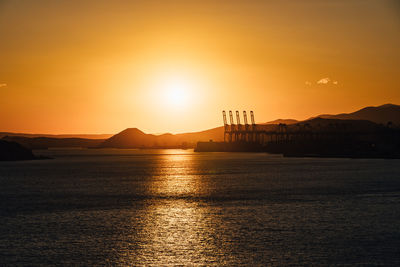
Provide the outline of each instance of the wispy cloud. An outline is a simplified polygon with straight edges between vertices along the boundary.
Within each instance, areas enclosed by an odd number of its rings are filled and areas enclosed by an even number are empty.
[[[2,87],[6,87],[8,85],[5,83],[0,83],[0,89]]]
[[[339,84],[337,80],[332,80],[331,78],[327,77],[323,78],[322,78],[317,81],[316,80],[316,84],[321,85],[329,85],[327,84],[337,85]],[[306,80],[306,85],[311,85],[311,83],[307,81]]]
[[[335,85],[335,86],[339,84],[340,83],[336,80],[332,80],[331,78],[327,77],[323,78],[322,78],[315,82],[305,81],[305,85],[308,86],[312,86],[313,84],[322,85],[329,85],[327,84]]]
[[[323,78],[317,81],[317,84],[327,84],[332,80],[330,78],[326,77],[327,78]]]

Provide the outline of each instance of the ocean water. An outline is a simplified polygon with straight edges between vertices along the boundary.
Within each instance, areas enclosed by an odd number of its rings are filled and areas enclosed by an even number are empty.
[[[0,162],[0,266],[71,265],[75,266],[108,265],[117,266],[214,265],[218,266],[303,265],[375,265],[400,266],[400,160],[359,159],[284,158],[276,155],[245,153],[196,153],[190,150],[60,150],[38,151],[39,154],[54,156],[53,160],[14,162]]]

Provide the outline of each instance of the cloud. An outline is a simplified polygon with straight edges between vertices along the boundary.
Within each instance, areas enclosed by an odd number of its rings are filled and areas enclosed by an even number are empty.
[[[330,78],[326,77],[327,78],[323,78],[318,81],[317,80],[317,84],[327,84],[332,80]]]
[[[323,85],[329,85],[327,84],[337,85],[339,84],[337,80],[333,80],[330,78],[328,77],[324,77],[326,78],[322,78],[315,82],[316,83],[314,84]],[[305,80],[305,85],[307,86],[311,86],[315,83],[314,82],[306,81]]]
[[[6,87],[8,85],[5,83],[0,83],[0,89],[2,87]]]

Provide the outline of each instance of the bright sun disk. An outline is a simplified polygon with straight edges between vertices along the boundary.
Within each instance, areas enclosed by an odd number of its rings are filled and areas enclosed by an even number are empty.
[[[175,79],[170,79],[164,83],[164,91],[165,101],[169,106],[178,107],[183,107],[187,105],[189,100],[189,94],[190,88],[188,83],[183,80]]]

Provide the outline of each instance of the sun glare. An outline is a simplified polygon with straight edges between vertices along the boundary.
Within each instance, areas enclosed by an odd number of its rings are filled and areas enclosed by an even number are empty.
[[[171,107],[180,108],[187,106],[187,105],[190,100],[190,92],[191,88],[190,85],[185,79],[181,78],[171,78],[166,80],[165,80],[162,86],[163,86],[164,95],[164,100],[167,105]]]

